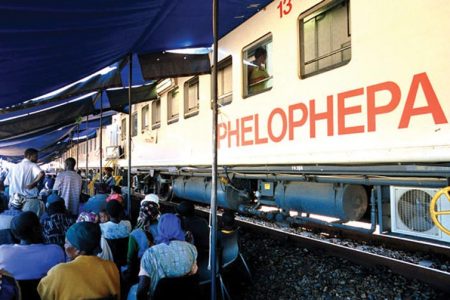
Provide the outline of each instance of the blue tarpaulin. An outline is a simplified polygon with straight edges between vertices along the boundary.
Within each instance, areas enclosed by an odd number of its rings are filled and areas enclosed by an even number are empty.
[[[121,62],[129,53],[137,54],[154,53],[166,50],[193,47],[209,47],[212,43],[212,1],[196,0],[106,0],[91,1],[81,0],[76,1],[46,0],[39,1],[31,0],[0,1],[0,108],[5,108],[56,90],[87,76],[115,63]],[[270,2],[266,0],[219,0],[219,35],[223,36]]]

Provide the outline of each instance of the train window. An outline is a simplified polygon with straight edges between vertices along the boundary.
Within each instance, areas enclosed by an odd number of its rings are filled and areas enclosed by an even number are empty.
[[[184,116],[187,118],[198,114],[199,110],[199,80],[198,76],[195,77],[185,82],[184,87]]]
[[[177,122],[179,118],[179,93],[178,86],[167,93],[167,103],[168,107],[167,112],[167,119],[168,124],[171,124]]]
[[[301,79],[342,66],[348,63],[351,58],[351,43],[350,20],[349,14],[350,8],[349,0],[341,0],[339,1],[325,1],[323,5],[313,11],[308,11],[299,17],[300,35]]]
[[[137,135],[138,131],[138,117],[137,112],[136,112],[132,114],[131,119],[131,136],[133,137]]]
[[[272,75],[272,35],[269,34],[256,41],[243,49],[243,75],[244,97],[251,96],[271,89],[273,76]]]
[[[145,105],[141,110],[141,131],[143,132],[149,128],[149,105]]]
[[[126,140],[127,132],[127,125],[126,118],[123,118],[121,121],[121,141]]]
[[[158,99],[153,101],[152,104],[152,129],[156,129],[160,127],[161,123],[161,102],[160,98]]]
[[[218,69],[217,73],[218,79],[218,104],[222,106],[231,103],[232,99],[232,57],[230,56],[223,60],[218,63]]]

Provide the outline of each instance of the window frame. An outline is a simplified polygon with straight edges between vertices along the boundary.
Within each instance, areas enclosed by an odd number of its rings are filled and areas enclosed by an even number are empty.
[[[200,103],[200,91],[199,76],[195,76],[187,80],[184,84],[184,118],[189,118],[199,114]],[[197,104],[196,108],[190,109],[189,108],[189,88],[196,83],[197,87]]]
[[[220,91],[219,90],[219,84],[218,87],[218,97],[217,101],[219,106],[223,106],[227,105],[231,103],[233,99],[233,62],[232,55],[228,56],[217,63],[218,67],[217,72],[218,76],[218,80],[222,80],[223,81],[224,77],[225,76],[223,76],[219,78],[219,74],[224,71],[227,67],[231,67],[231,79],[230,77],[231,85],[231,92],[230,92],[226,94],[219,95]],[[224,87],[224,83],[222,82],[222,87]],[[212,85],[212,79],[211,81],[211,87]]]
[[[131,114],[131,137],[134,137],[138,135],[138,115],[137,111]]]
[[[141,108],[141,133],[143,133],[147,130],[148,130],[150,126],[149,121],[149,104],[147,104]]]
[[[352,60],[351,49],[352,51],[351,42],[351,0],[324,0],[323,2],[301,13],[297,19],[298,25],[299,48],[300,50],[299,74],[298,75],[300,79],[304,79],[347,65]],[[305,73],[305,54],[304,31],[304,18],[309,20],[332,10],[339,5],[346,2],[347,4],[347,34],[349,38],[349,46],[332,51],[325,56],[324,55],[311,59],[319,61],[320,57],[325,58],[341,52],[341,56],[345,50],[350,49],[350,58],[339,63],[324,67],[312,72]]]
[[[179,88],[180,87],[176,86],[174,88],[168,91],[166,95],[167,109],[167,124],[172,124],[178,122],[180,113],[179,110],[180,103],[179,102],[179,97],[177,103],[178,106],[178,113],[176,114],[172,114],[173,100],[173,99],[177,99],[176,98],[179,93]]]
[[[127,124],[126,120],[127,121],[126,117],[121,119],[121,141],[125,141],[127,138]]]
[[[273,36],[271,32],[270,32],[243,47],[241,51],[241,63],[242,71],[241,69],[242,79],[242,98],[244,99],[270,91],[273,87],[273,81],[274,77],[273,72],[263,81],[271,82],[270,86],[263,89],[263,90],[252,93],[249,92],[249,86],[248,79],[249,75],[248,70],[248,65],[243,62],[249,59],[248,54],[249,50],[255,50],[258,46],[263,45],[266,47],[269,43],[273,45]],[[266,60],[271,63],[266,63],[266,67],[268,65],[273,66],[273,53],[269,56],[268,54]]]
[[[151,102],[152,110],[151,126],[152,130],[157,129],[161,127],[161,99],[159,96],[158,99],[154,100]],[[158,112],[155,112],[156,109],[154,108],[158,105],[156,104],[159,103],[159,108]],[[155,121],[155,115],[158,114],[158,121]]]

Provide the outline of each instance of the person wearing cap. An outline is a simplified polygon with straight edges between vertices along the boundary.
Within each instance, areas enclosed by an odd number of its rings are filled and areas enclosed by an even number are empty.
[[[187,275],[195,274],[198,269],[196,262],[197,256],[197,250],[193,245],[185,241],[185,234],[181,227],[180,219],[174,214],[167,213],[162,215],[158,224],[158,236],[156,240],[156,245],[147,249],[142,257],[139,275],[139,282],[137,290],[137,299],[147,299],[149,294],[153,294],[160,279],[168,277],[169,278],[181,277]]]
[[[20,195],[16,195],[12,197],[11,196],[8,206],[9,209],[4,211],[0,214],[0,230],[7,229],[11,228],[10,227],[11,221],[14,217],[19,215],[22,213],[22,209],[25,202],[25,198],[18,196]]]
[[[98,224],[90,222],[80,222],[71,226],[66,233],[65,251],[71,261],[67,263],[62,263],[52,268],[44,278],[42,278],[38,286],[38,292],[42,300],[53,299],[63,300],[76,299],[98,299],[110,297],[120,298],[120,281],[119,272],[114,262],[103,260],[95,255],[101,251],[100,246],[101,231]]]
[[[136,282],[141,259],[145,251],[154,244],[158,234],[158,218],[160,214],[158,203],[148,198],[141,202],[139,215],[136,227],[130,234],[128,246],[127,261],[128,279],[132,282]]]
[[[34,212],[23,212],[19,215],[13,218],[11,222],[11,230],[13,234],[20,242],[20,244],[0,245],[0,269],[4,269],[14,276],[15,280],[26,280],[39,279],[46,275],[49,269],[56,265],[65,261],[64,251],[59,246],[52,244],[43,244],[42,232],[38,217]]]

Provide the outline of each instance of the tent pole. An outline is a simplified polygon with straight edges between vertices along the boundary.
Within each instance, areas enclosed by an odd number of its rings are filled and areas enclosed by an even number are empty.
[[[217,96],[218,92],[217,87],[217,78],[218,46],[218,0],[213,0],[212,4],[213,6],[213,58],[212,81],[213,120],[212,129],[212,184],[211,198],[210,215],[210,255],[209,259],[211,270],[211,299],[215,300],[217,296],[216,289],[216,275],[218,271],[216,263],[217,256],[216,251],[217,219],[217,127],[218,117]]]
[[[77,160],[76,164],[77,166],[77,170],[79,170],[79,129],[80,125],[78,122],[77,127],[77,139],[76,150]]]
[[[103,133],[102,135],[103,129],[102,131],[103,123],[103,102],[102,91],[100,91],[101,94],[100,99],[101,103],[100,104],[100,124],[99,143],[99,149],[100,151],[99,156],[100,160],[99,165],[100,183],[104,182],[103,181],[102,175],[102,171],[103,163],[102,164],[103,156],[103,145],[102,141]]]
[[[128,105],[129,109],[128,116],[128,133],[127,137],[128,137],[127,143],[128,165],[127,178],[128,192],[127,201],[128,215],[131,220],[131,127],[132,121],[131,123],[132,109],[132,59],[132,55],[130,52],[129,57],[129,77],[128,100]]]
[[[86,138],[86,148],[85,146],[86,154],[86,163],[85,176],[87,180],[88,173],[88,169],[89,151],[88,145],[89,141],[87,137]],[[87,116],[86,121],[86,132],[88,132],[87,130],[88,128],[89,116]],[[86,184],[86,193],[89,194],[88,186]]]

